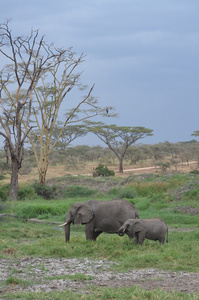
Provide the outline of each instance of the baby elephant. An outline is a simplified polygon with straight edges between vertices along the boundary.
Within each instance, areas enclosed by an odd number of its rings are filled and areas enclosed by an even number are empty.
[[[145,238],[152,240],[158,240],[162,245],[165,241],[165,236],[167,232],[167,238],[166,242],[168,243],[168,227],[167,225],[162,219],[158,218],[154,218],[150,219],[128,219],[119,229],[118,234],[122,237],[125,233],[130,232],[132,233],[133,237],[135,237],[135,243],[138,244],[142,245],[144,241]]]

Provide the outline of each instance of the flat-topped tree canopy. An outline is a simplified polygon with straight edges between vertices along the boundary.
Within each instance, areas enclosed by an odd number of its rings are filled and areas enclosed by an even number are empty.
[[[118,126],[114,124],[110,125],[100,122],[90,122],[88,123],[89,131],[90,131],[94,133],[97,137],[106,144],[109,148],[117,157],[119,161],[119,172],[122,173],[123,171],[123,161],[126,154],[128,148],[137,141],[143,138],[148,136],[152,136],[153,134],[152,135],[153,130],[143,127],[139,126],[135,127],[123,126]]]

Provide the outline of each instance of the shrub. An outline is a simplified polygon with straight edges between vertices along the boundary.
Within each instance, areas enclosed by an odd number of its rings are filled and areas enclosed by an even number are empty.
[[[125,187],[119,190],[118,195],[119,198],[123,198],[132,199],[136,197],[137,195],[136,191],[133,187],[129,186]]]
[[[57,186],[54,185],[52,186],[43,185],[38,183],[35,183],[33,186],[33,187],[35,191],[38,195],[43,197],[45,199],[50,199],[57,198],[58,196],[57,190]]]
[[[50,218],[50,217],[59,215],[63,213],[63,208],[61,207],[54,206],[51,204],[46,202],[44,203],[33,203],[23,206],[25,205],[18,205],[15,211],[17,216],[23,219],[31,218],[46,219]]]
[[[32,187],[30,186],[28,187],[21,187],[18,192],[18,200],[31,199],[36,196],[35,191],[36,190]]]
[[[137,196],[137,192],[136,191],[133,187],[129,186],[128,186],[121,188],[117,188],[115,187],[109,191],[108,195],[113,195],[114,197],[121,198],[133,199]]]
[[[95,191],[90,189],[86,187],[80,186],[70,186],[68,187],[64,190],[63,195],[65,197],[75,197],[79,196],[84,197],[90,196],[96,193],[95,192]]]
[[[100,164],[94,169],[93,175],[94,177],[101,176],[105,177],[108,176],[114,176],[115,174],[116,173],[112,170],[109,170],[107,166]]]
[[[190,170],[190,174],[192,174],[199,175],[199,170],[195,169],[191,171]]]
[[[9,184],[2,186],[0,189],[0,200],[2,201],[6,201],[7,200],[9,196],[10,184]]]
[[[109,195],[116,196],[117,198],[120,188],[116,187],[112,188],[108,193]]]
[[[4,180],[6,178],[5,175],[1,174],[0,176],[0,180]]]

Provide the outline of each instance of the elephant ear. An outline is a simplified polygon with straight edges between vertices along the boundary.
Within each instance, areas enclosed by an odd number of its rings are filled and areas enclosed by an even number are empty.
[[[143,225],[139,222],[141,221],[136,221],[138,222],[135,222],[133,227],[135,232],[139,232],[139,231],[143,230]]]
[[[93,217],[93,213],[89,206],[85,204],[81,204],[83,205],[80,205],[79,209],[78,209],[74,219],[74,224],[85,224],[89,222]]]

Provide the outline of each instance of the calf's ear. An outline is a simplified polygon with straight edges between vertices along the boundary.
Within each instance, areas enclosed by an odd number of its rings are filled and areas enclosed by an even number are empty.
[[[138,232],[142,230],[143,228],[142,224],[138,221],[135,222],[133,227],[135,232]]]

